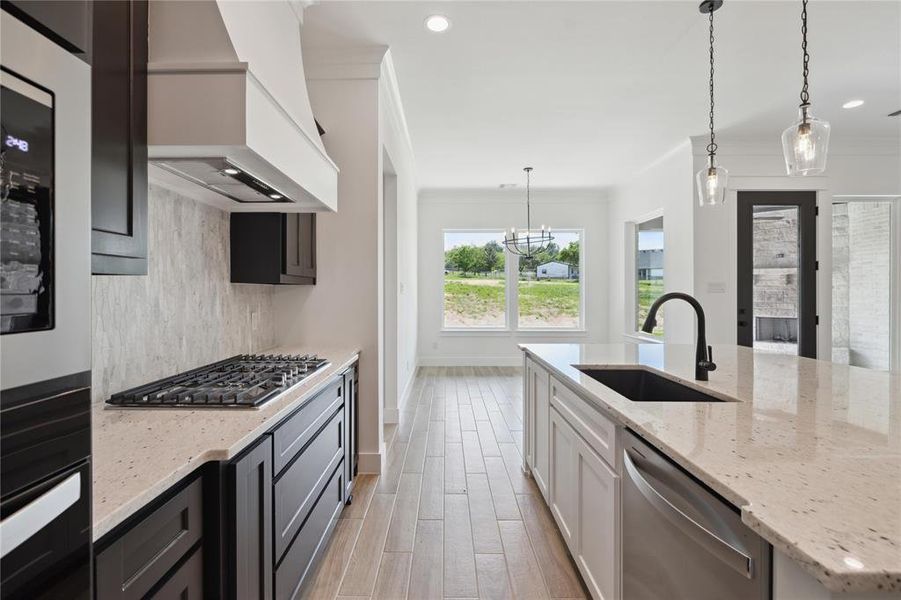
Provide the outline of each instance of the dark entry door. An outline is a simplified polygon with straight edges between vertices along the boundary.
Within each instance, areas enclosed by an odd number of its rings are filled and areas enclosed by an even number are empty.
[[[772,192],[738,191],[737,271],[738,275],[737,338],[738,344],[769,352],[798,355],[811,358],[816,358],[816,191],[776,191]]]

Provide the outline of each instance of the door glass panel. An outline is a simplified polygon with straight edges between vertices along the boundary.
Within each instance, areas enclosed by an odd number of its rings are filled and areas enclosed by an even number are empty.
[[[889,369],[891,364],[892,274],[892,244],[891,217],[892,203],[887,201],[855,201],[833,205],[832,239],[833,243],[832,302],[832,360],[839,363],[878,369]]]
[[[799,213],[797,206],[778,206],[754,205],[753,210],[753,346],[756,350],[784,354],[798,354],[799,308],[799,258],[800,254]]]

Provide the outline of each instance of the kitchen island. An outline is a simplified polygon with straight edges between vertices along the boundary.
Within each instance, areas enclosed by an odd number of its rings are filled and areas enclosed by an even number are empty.
[[[603,459],[612,479],[622,473],[622,459],[616,455],[617,441],[628,428],[740,511],[741,521],[773,546],[773,598],[888,597],[901,597],[901,376],[790,356],[763,354],[738,346],[714,346],[717,368],[706,382],[694,381],[695,348],[689,345],[629,344],[523,344],[526,373],[526,468],[534,475],[563,531],[578,531],[579,524],[565,523],[565,512],[555,508],[552,487],[555,480],[551,418],[568,415],[550,408],[548,418],[535,407],[550,406],[570,396],[591,409],[592,414],[569,411],[576,430]],[[708,402],[638,402],[627,399],[579,369],[643,368],[724,400]],[[618,590],[619,543],[611,543],[611,590]],[[544,404],[540,401],[545,379],[549,390]],[[618,517],[611,520],[610,532],[618,532]],[[609,500],[611,510],[617,510],[619,498]],[[572,555],[580,563],[579,548]]]

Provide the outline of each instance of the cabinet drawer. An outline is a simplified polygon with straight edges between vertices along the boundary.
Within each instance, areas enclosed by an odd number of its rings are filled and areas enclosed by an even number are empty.
[[[275,584],[275,598],[279,600],[299,598],[302,585],[318,554],[325,549],[331,532],[343,506],[343,489],[344,483],[343,464],[339,464],[308,517],[306,522],[286,553],[280,565],[276,567]]]
[[[342,403],[342,378],[338,377],[329,384],[326,388],[278,426],[273,432],[273,465],[274,473],[278,474],[309,441]]]
[[[323,429],[319,431],[298,457],[288,466],[276,483],[274,488],[275,502],[275,551],[276,561],[280,558],[300,528],[335,469],[344,456],[344,425],[343,410],[339,407]]]
[[[613,422],[554,378],[551,378],[551,405],[558,410],[561,415],[586,441],[594,451],[610,465],[616,466],[616,426]]]
[[[202,479],[198,478],[143,519],[95,557],[97,600],[126,599],[142,599],[192,547],[202,537]]]
[[[150,597],[154,600],[199,600],[203,598],[203,562],[202,549],[198,548],[185,563],[181,565],[165,584]]]

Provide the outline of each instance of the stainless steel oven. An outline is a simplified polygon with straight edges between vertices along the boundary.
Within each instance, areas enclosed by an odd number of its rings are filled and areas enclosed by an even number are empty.
[[[3,10],[0,14],[0,217],[0,524],[0,599],[89,599],[91,592],[91,552],[90,293],[91,74],[88,65]]]
[[[90,284],[91,81],[90,66],[2,10],[0,93],[0,120],[2,124],[0,186],[0,351],[2,355],[2,387],[6,389],[90,370]]]

